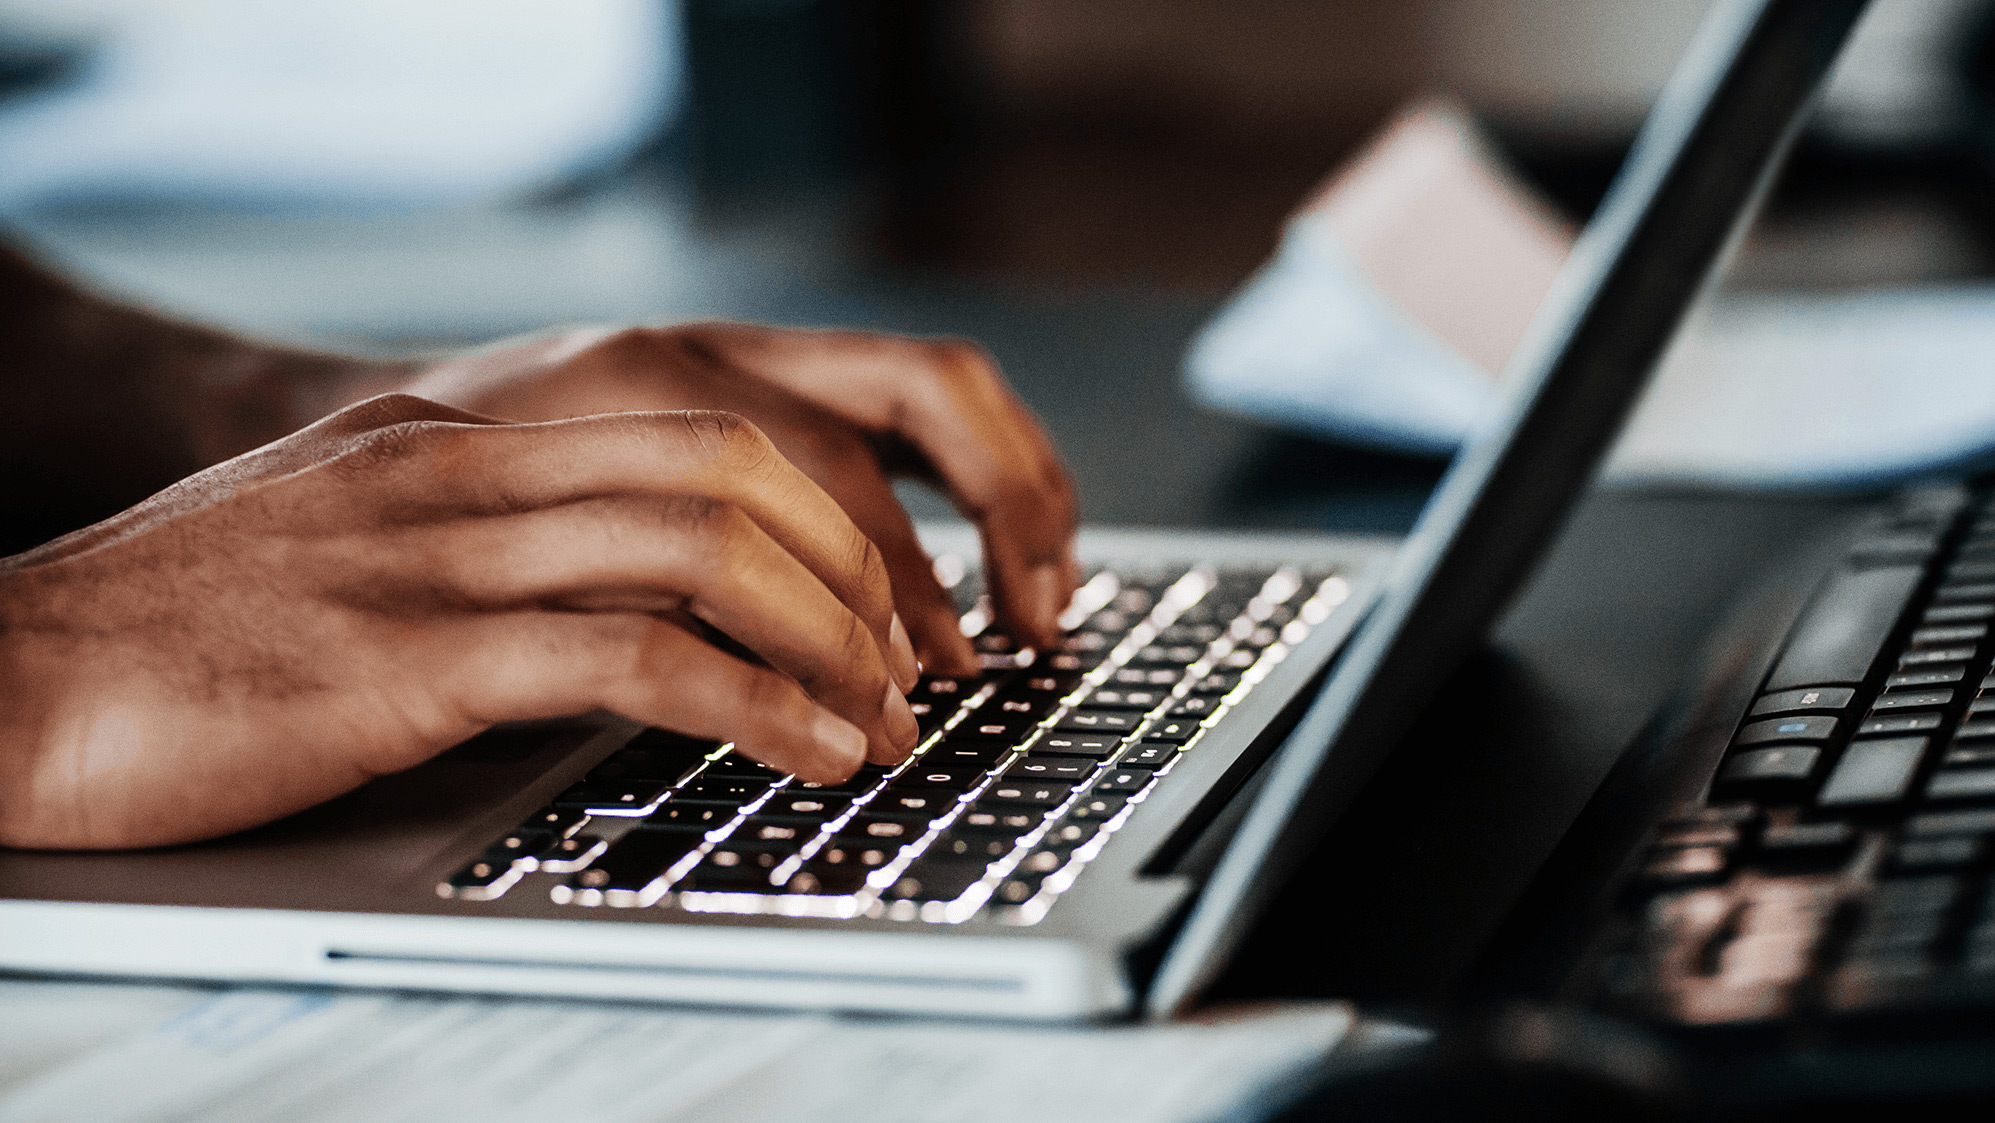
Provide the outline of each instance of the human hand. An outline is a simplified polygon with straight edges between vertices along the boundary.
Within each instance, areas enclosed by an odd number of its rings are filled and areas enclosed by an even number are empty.
[[[413,394],[518,420],[542,420],[622,410],[721,409],[753,419],[787,457],[831,495],[882,553],[896,602],[926,669],[943,674],[973,674],[977,665],[951,605],[887,480],[905,474],[938,485],[982,532],[987,580],[1002,623],[1025,644],[1044,648],[1058,642],[1057,616],[1071,598],[1080,572],[1072,551],[1076,517],[1072,485],[1047,435],[1007,387],[991,359],[970,344],[853,332],[807,331],[712,323],[661,329],[574,332],[459,356],[431,367],[408,386]]]
[[[424,760],[496,722],[607,710],[690,734],[734,740],[742,753],[810,781],[843,780],[865,761],[898,762],[915,747],[917,724],[902,695],[918,675],[913,650],[896,620],[882,557],[836,503],[741,418],[719,412],[631,413],[541,424],[508,424],[396,394],[352,406],[289,437],[195,475],[116,517],[0,564],[0,653],[9,674],[0,692],[0,844],[60,848],[165,844],[225,833],[293,812]],[[766,667],[717,647],[708,628],[758,655]]]

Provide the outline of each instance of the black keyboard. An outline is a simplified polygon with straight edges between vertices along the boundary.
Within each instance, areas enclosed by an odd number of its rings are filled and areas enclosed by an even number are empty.
[[[898,767],[867,766],[845,784],[806,785],[730,751],[732,746],[646,729],[436,890],[446,898],[486,902],[542,879],[553,902],[579,907],[672,907],[694,912],[878,918],[958,923],[990,907],[1014,924],[1038,921],[1171,768],[1351,592],[1344,576],[1288,568],[1110,568],[1093,573],[1061,620],[1069,630],[1058,652],[1023,651],[997,629],[974,573],[937,567],[953,583],[984,672],[971,679],[925,677],[908,697],[924,734],[914,756]]]
[[[1995,840],[1995,655],[1995,506],[1956,499],[1911,505],[1864,537],[1806,607],[1698,803],[1681,808],[1652,835],[1596,980],[1612,1007],[1679,1026],[1855,1023],[1908,1011],[1995,1006],[1995,898],[1990,892],[1991,840]]]

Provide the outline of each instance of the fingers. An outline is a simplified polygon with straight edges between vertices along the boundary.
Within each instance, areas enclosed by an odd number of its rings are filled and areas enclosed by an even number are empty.
[[[856,333],[788,332],[706,325],[685,330],[746,368],[790,388],[872,432],[892,435],[915,447],[934,468],[955,505],[978,526],[985,542],[987,573],[1001,616],[1023,641],[1044,647],[1058,638],[1057,616],[1071,598],[1078,569],[1073,556],[1076,509],[1072,484],[1048,436],[1008,388],[992,361],[975,347],[963,343],[912,340]]]
[[[827,473],[827,489],[881,552],[890,578],[897,610],[912,636],[914,648],[923,668],[930,673],[958,677],[975,676],[979,667],[972,647],[961,631],[957,607],[936,579],[932,562],[888,481],[870,459],[850,458],[837,472]]]
[[[868,733],[870,759],[886,764],[905,759],[919,738],[917,723],[866,627],[813,573],[735,506],[706,498],[624,496],[579,502],[495,519],[460,520],[444,526],[412,528],[384,560],[390,572],[410,572],[451,600],[484,612],[543,605],[597,613],[661,613],[682,608],[737,641],[799,684],[812,697]],[[384,580],[370,577],[365,586],[378,590]]]
[[[917,672],[913,647],[894,631],[892,588],[882,556],[833,499],[793,465],[752,425],[730,413],[690,412],[600,415],[542,424],[478,427],[424,424],[377,430],[353,454],[356,468],[384,458],[404,467],[404,485],[423,502],[459,504],[494,513],[544,508],[591,497],[621,494],[698,495],[726,501],[754,520],[781,548],[800,562],[862,621],[895,680],[904,690],[913,686]]]
[[[672,624],[641,616],[530,611],[477,618],[450,637],[452,673],[446,687],[466,729],[480,729],[495,722],[608,709],[639,721],[699,737],[733,741],[743,754],[809,782],[834,783],[850,777],[867,758],[867,736],[861,729],[813,701],[797,683],[776,672],[733,657]]]

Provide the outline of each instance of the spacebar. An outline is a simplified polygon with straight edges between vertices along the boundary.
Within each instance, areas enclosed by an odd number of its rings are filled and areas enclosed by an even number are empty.
[[[1765,689],[1776,690],[1808,685],[1855,684],[1863,680],[1925,573],[1922,566],[1900,566],[1836,572],[1826,581],[1791,632],[1787,646]]]

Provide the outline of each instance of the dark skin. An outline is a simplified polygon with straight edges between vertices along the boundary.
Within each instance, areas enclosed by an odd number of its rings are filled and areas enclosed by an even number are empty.
[[[265,345],[159,317],[88,294],[20,255],[0,250],[0,374],[9,508],[72,533],[0,562],[0,728],[11,759],[0,770],[0,844],[68,848],[156,845],[212,836],[282,816],[424,760],[494,722],[607,710],[696,735],[734,739],[742,752],[810,780],[843,779],[862,763],[904,760],[917,734],[903,694],[921,670],[965,673],[973,657],[887,480],[907,474],[938,484],[981,529],[999,609],[1025,641],[1048,644],[1076,580],[1072,489],[1049,441],[982,352],[961,343],[720,324],[563,334],[435,360],[374,361]]]

